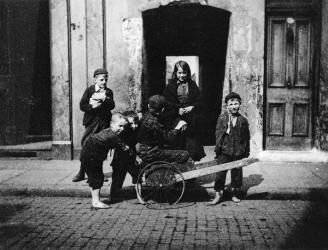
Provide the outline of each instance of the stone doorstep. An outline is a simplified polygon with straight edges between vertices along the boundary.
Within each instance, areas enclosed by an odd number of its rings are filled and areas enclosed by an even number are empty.
[[[328,153],[326,152],[319,151],[315,150],[311,151],[274,151],[266,150],[268,151],[263,151],[258,154],[257,156],[260,161],[267,162],[313,162],[318,163],[322,162],[324,163],[328,162]]]

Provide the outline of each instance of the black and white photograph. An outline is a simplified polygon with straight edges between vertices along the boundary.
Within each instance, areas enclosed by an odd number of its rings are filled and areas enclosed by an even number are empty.
[[[0,249],[105,249],[124,250],[297,249],[328,249],[328,0],[0,0]]]

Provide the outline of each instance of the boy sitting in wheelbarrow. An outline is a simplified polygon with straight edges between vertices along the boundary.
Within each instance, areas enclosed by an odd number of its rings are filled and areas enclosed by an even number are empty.
[[[181,120],[177,121],[177,124],[173,130],[168,128],[164,126],[160,119],[160,115],[163,111],[165,107],[166,101],[164,97],[160,95],[154,95],[149,98],[148,103],[148,111],[142,116],[141,123],[138,138],[138,143],[136,148],[138,156],[142,159],[143,164],[151,163],[157,161],[161,161],[172,162],[184,165],[189,162],[193,165],[193,163],[189,156],[188,152],[184,150],[177,150],[166,148],[165,149],[165,145],[171,144],[169,140],[174,140],[174,136],[180,131],[186,129],[187,125],[185,121]]]

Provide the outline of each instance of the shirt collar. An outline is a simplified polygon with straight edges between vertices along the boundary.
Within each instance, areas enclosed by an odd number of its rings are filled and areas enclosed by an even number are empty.
[[[100,88],[96,83],[95,85],[95,92],[97,92],[101,89]]]
[[[177,81],[177,85],[179,86],[180,85],[187,84],[189,82],[185,82]]]

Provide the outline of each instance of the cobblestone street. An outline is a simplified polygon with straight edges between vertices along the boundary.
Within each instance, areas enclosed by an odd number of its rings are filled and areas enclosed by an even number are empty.
[[[150,209],[136,203],[134,199],[113,204],[110,209],[104,210],[90,211],[90,198],[34,197],[18,196],[14,197],[0,197],[0,245],[2,249],[43,249],[47,248],[78,249],[216,249],[267,249],[288,248],[299,249],[328,248],[327,234],[328,214],[327,203],[319,201],[283,200],[246,200],[238,204],[226,201],[216,206],[207,206],[207,202],[182,202],[177,208],[162,210]]]

